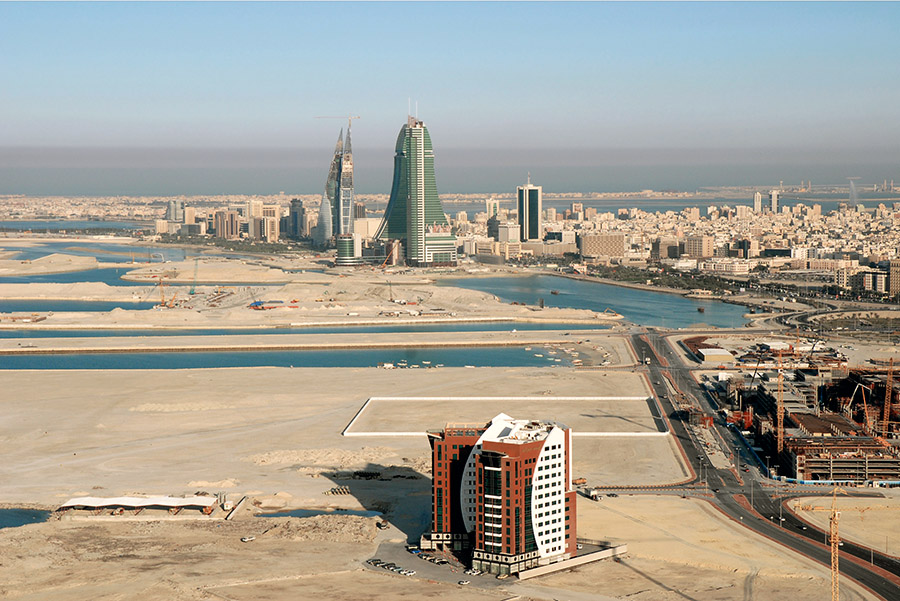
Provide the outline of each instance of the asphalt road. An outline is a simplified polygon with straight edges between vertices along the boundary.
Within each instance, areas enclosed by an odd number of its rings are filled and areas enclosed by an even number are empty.
[[[673,433],[683,449],[688,460],[696,473],[703,473],[714,496],[714,503],[733,519],[743,522],[747,527],[791,549],[830,566],[830,549],[827,545],[827,533],[810,526],[803,530],[804,524],[788,512],[783,511],[777,489],[761,486],[756,469],[744,473],[745,483],[740,483],[731,470],[717,469],[712,466],[704,451],[698,448],[682,420],[676,418],[676,410],[663,379],[662,371],[667,371],[681,392],[694,398],[694,405],[700,404],[709,415],[715,411],[705,393],[691,375],[689,366],[685,365],[680,356],[657,334],[651,331],[644,336],[632,334],[631,341],[638,359],[650,358],[650,363],[643,366],[649,370],[650,383],[663,411],[668,415]],[[900,577],[900,560],[845,541],[841,550],[840,574],[862,584],[886,600],[900,599],[900,587],[887,577],[865,565],[870,563]],[[717,424],[716,428],[724,441],[733,449],[740,448],[740,442],[730,430]],[[741,494],[753,502],[753,506],[762,518],[745,508],[734,497]],[[866,563],[861,565],[849,559],[848,555],[855,556]]]

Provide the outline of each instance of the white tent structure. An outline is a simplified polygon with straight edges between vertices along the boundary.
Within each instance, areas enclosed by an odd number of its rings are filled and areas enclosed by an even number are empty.
[[[77,509],[128,508],[132,509],[156,507],[164,509],[179,508],[192,508],[203,509],[215,506],[217,501],[216,497],[208,496],[175,497],[165,496],[140,497],[125,496],[121,497],[82,497],[72,498],[62,505],[59,509]]]

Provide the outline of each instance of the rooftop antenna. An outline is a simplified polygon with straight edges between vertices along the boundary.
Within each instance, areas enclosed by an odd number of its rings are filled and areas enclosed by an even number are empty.
[[[530,186],[531,186],[530,175],[530,170],[527,175],[527,185]]]

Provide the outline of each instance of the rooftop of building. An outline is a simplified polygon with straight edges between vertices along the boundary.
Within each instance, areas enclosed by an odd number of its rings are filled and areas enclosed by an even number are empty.
[[[488,432],[490,440],[498,442],[511,443],[524,443],[544,440],[554,428],[559,427],[565,430],[566,426],[550,420],[519,420],[502,413],[492,419]],[[499,433],[495,430],[499,426]]]

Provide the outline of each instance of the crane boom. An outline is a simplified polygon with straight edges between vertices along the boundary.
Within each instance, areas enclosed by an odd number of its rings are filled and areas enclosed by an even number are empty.
[[[893,396],[893,369],[894,361],[892,356],[889,361],[889,365],[885,387],[885,391],[882,428],[882,437],[887,438],[889,434],[890,419],[891,415]]]

